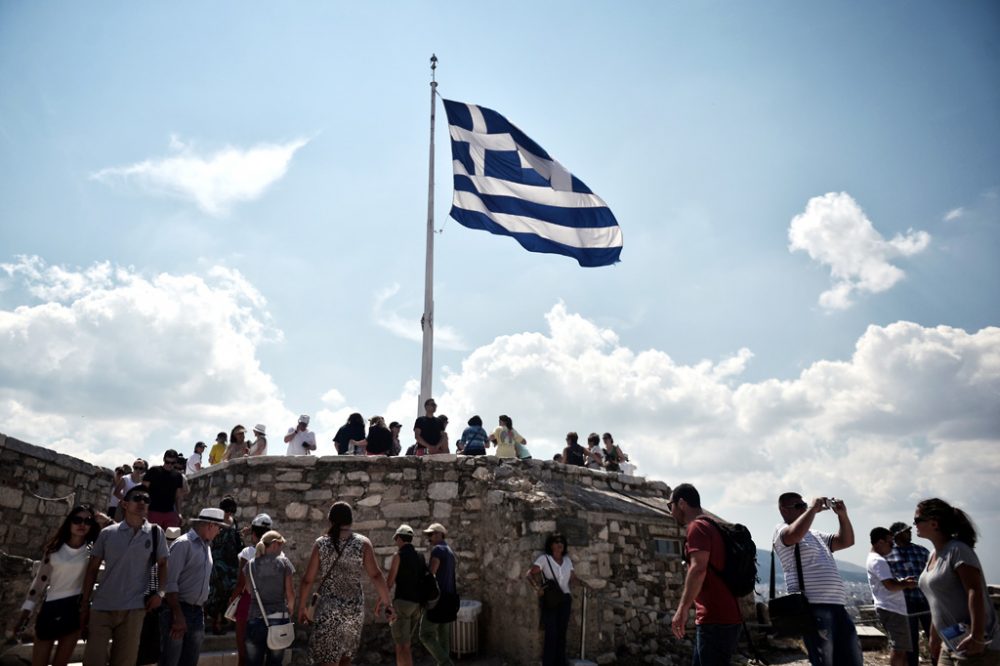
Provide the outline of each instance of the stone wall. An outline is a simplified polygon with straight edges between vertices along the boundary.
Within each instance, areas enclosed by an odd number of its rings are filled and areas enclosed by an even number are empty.
[[[26,443],[0,433],[0,618],[10,618],[20,608],[33,574],[31,562],[39,557],[44,545],[59,527],[63,519],[75,503],[89,503],[104,510],[112,487],[113,471],[94,466],[72,457]]]
[[[391,535],[403,521],[420,531],[432,522],[442,522],[449,530],[448,541],[458,556],[459,586],[463,598],[481,601],[480,653],[501,656],[517,664],[537,662],[542,648],[536,597],[521,577],[543,547],[545,536],[556,529],[566,534],[577,574],[594,587],[588,601],[586,625],[587,656],[602,663],[641,663],[681,649],[670,637],[661,613],[675,606],[683,583],[682,563],[677,555],[681,531],[665,510],[669,489],[664,483],[560,465],[549,461],[502,461],[493,457],[470,458],[445,455],[421,458],[276,456],[230,461],[189,476],[191,491],[186,513],[192,515],[205,506],[215,506],[225,494],[234,494],[240,505],[238,520],[245,525],[259,512],[268,512],[288,542],[284,550],[302,573],[314,540],[327,529],[326,512],[335,500],[349,501],[355,509],[355,530],[369,537],[385,570],[394,552]],[[391,663],[392,646],[387,625],[369,619],[364,634],[365,644],[357,663]],[[579,655],[582,616],[580,595],[576,595],[569,634],[570,653]],[[369,615],[376,597],[366,582]],[[417,538],[418,549],[426,552],[426,542]]]
[[[106,510],[113,483],[113,472],[69,456],[23,442],[0,433],[0,545],[8,554],[37,559],[45,543],[54,533],[75,503],[88,503],[101,510]]]

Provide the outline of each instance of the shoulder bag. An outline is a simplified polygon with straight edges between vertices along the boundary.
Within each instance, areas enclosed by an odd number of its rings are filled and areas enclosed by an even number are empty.
[[[546,565],[553,578],[545,578],[543,575],[542,594],[542,604],[545,609],[552,610],[560,607],[564,601],[564,594],[553,571],[551,564],[550,557],[546,554]]]
[[[772,551],[770,569],[770,583],[768,609],[771,624],[777,633],[792,636],[800,636],[816,630],[816,621],[805,593],[800,551],[800,545],[796,542],[795,547],[796,570],[799,586],[799,592],[775,598],[775,568],[774,561],[775,555],[772,543]]]
[[[160,616],[162,608],[147,612],[144,616],[140,634],[139,646],[137,654],[136,664],[154,664],[158,662],[160,657]],[[157,593],[159,587],[157,557],[161,528],[155,522],[151,527],[151,542],[152,546],[149,563],[150,569],[149,583],[147,587],[147,592],[144,598],[148,600],[150,596]],[[104,580],[110,580],[106,573]],[[166,581],[162,581],[165,586]]]
[[[315,615],[319,600],[319,590],[335,568],[348,544],[345,543],[344,549],[340,550],[337,557],[328,569],[326,573],[320,581],[317,591],[312,594],[305,610],[306,619],[310,622],[314,622]],[[334,537],[330,537],[332,542]]]
[[[276,651],[283,650],[291,646],[295,639],[294,625],[289,621],[271,625],[255,584],[252,568],[255,561],[251,560],[247,566],[254,595],[256,599],[264,622],[267,627],[267,646],[269,650]]]

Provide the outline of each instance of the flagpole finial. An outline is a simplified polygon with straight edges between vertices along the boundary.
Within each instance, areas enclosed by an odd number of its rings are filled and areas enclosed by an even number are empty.
[[[432,87],[436,87],[436,83],[435,72],[438,60],[435,54],[432,53],[432,55],[430,59],[432,76],[432,81],[431,83]]]

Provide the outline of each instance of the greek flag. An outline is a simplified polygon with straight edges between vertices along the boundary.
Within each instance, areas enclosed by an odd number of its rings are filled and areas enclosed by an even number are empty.
[[[622,235],[616,219],[604,201],[548,154],[545,150],[497,112],[484,107],[443,99],[449,123],[454,171],[454,198],[450,215],[464,226],[513,237],[527,251],[567,255],[577,260],[581,266],[603,266],[618,262],[622,246]]]

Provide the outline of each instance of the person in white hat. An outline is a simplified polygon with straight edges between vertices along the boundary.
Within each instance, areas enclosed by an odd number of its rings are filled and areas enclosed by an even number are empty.
[[[213,561],[210,545],[226,522],[223,508],[204,508],[191,522],[192,526],[187,533],[177,538],[171,545],[167,564],[166,607],[161,608],[160,615],[161,654],[159,663],[164,666],[197,666],[205,630],[203,607],[209,596],[210,582]]]
[[[256,439],[250,447],[247,454],[249,456],[260,456],[267,455],[266,425],[258,424],[253,428],[253,432],[256,436]]]
[[[315,434],[307,428],[311,417],[304,414],[299,417],[297,425],[293,428],[289,428],[288,432],[284,438],[284,442],[288,444],[286,455],[308,455],[317,448]]]

